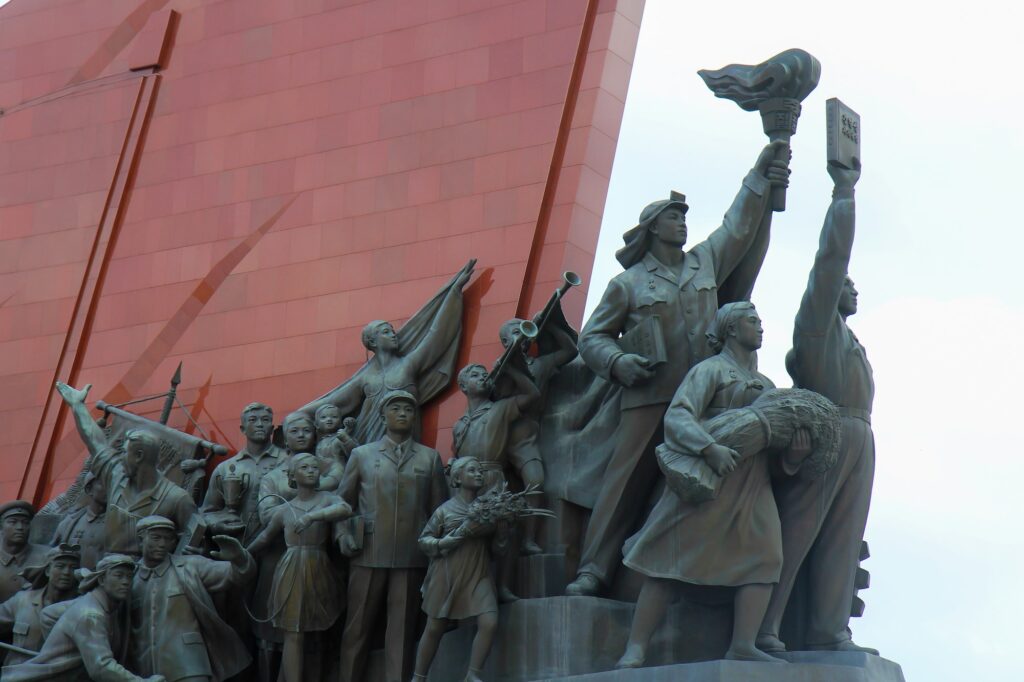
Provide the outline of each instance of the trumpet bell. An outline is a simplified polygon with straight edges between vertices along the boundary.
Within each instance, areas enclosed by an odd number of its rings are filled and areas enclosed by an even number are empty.
[[[582,279],[576,272],[572,271],[566,271],[562,273],[563,279],[569,286],[574,287],[578,286],[582,283]]]
[[[539,333],[539,328],[535,323],[529,320],[525,320],[520,323],[519,330],[524,337],[532,339],[537,337]]]

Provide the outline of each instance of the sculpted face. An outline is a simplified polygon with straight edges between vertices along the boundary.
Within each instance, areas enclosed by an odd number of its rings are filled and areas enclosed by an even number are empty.
[[[88,493],[93,501],[106,507],[107,499],[107,491],[102,479],[96,477],[91,484]]]
[[[28,516],[23,514],[16,514],[3,519],[2,528],[3,538],[7,546],[20,547],[26,544],[28,536],[30,524],[30,520]]]
[[[467,490],[476,491],[480,490],[484,484],[484,475],[483,470],[479,462],[471,461],[462,468],[460,475],[460,480],[461,486],[466,488]]]
[[[315,435],[313,425],[305,419],[290,421],[285,429],[284,436],[286,446],[293,452],[309,452],[313,445]]]
[[[375,350],[383,350],[398,351],[398,336],[391,323],[383,323],[377,327],[375,337]]]
[[[318,433],[323,434],[332,434],[336,432],[340,423],[341,419],[339,410],[334,407],[330,407],[319,410],[316,419],[316,425]]]
[[[416,412],[416,406],[406,400],[396,399],[389,403],[384,410],[384,414],[386,425],[388,430],[399,434],[407,434],[411,432],[414,424]]]
[[[503,324],[499,331],[499,338],[504,348],[507,348],[514,343],[518,342],[522,336],[520,325],[524,321],[518,318],[513,318]],[[529,344],[522,344],[522,351],[525,355],[529,350]]]
[[[687,229],[685,219],[685,214],[680,208],[670,207],[658,214],[650,228],[650,232],[659,240],[672,246],[681,247],[686,243],[687,235]]]
[[[314,487],[318,483],[320,472],[318,463],[313,458],[307,458],[301,462],[295,467],[294,476],[296,483],[305,485],[310,487]]]
[[[130,481],[135,481],[139,470],[147,456],[147,444],[143,439],[130,438],[126,438],[124,445],[124,450],[123,463],[125,476]]]
[[[155,566],[164,561],[174,550],[178,541],[177,534],[168,528],[156,528],[146,532],[142,539],[142,551],[143,557],[147,564]]]
[[[240,429],[248,441],[259,444],[264,444],[268,442],[271,437],[273,430],[273,418],[271,413],[266,410],[253,410],[246,413],[240,426]]]
[[[128,599],[130,594],[133,574],[133,569],[127,566],[116,566],[106,571],[102,578],[100,584],[109,597],[116,602],[122,602]]]
[[[481,396],[485,397],[490,394],[491,387],[489,381],[489,374],[483,366],[473,366],[462,376],[461,387],[466,394],[476,397]]]
[[[70,558],[58,558],[51,563],[48,569],[48,582],[57,590],[63,592],[69,591],[76,586],[74,572],[79,567],[79,563]]]
[[[733,335],[741,346],[750,350],[756,350],[761,347],[763,338],[763,330],[760,318],[755,309],[751,309],[744,312],[735,322]]]
[[[855,314],[858,308],[858,292],[851,278],[848,275],[845,279],[838,303],[838,312],[844,317]]]

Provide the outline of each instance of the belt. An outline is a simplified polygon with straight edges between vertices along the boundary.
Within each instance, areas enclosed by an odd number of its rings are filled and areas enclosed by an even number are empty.
[[[840,406],[838,409],[841,416],[847,418],[855,418],[863,421],[870,425],[871,423],[871,414],[868,410],[857,408],[844,407]]]

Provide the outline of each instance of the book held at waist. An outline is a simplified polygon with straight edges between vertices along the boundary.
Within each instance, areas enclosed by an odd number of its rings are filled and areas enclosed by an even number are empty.
[[[618,342],[621,349],[626,353],[636,354],[649,359],[649,369],[667,361],[664,336],[660,321],[660,315],[651,315],[621,336]]]

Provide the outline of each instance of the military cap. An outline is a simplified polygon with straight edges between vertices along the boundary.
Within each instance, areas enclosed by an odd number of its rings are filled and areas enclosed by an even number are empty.
[[[382,412],[392,402],[399,400],[404,400],[411,403],[415,406],[419,405],[416,399],[410,392],[402,390],[395,390],[388,393],[384,399],[381,408]]]
[[[7,503],[0,505],[0,520],[16,515],[23,515],[27,516],[31,519],[35,514],[35,508],[30,502],[22,500],[15,500]]]

